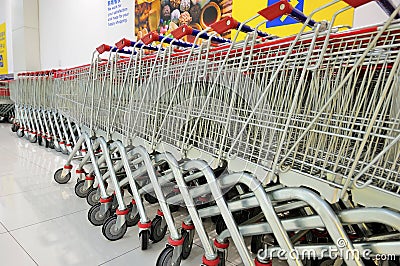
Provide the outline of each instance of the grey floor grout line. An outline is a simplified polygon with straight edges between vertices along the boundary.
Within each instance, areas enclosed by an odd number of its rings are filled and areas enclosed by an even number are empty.
[[[114,260],[127,254],[140,248],[140,245],[139,247],[129,250],[123,253],[122,254],[111,259],[97,265],[99,266],[103,265],[109,262]]]
[[[36,223],[30,224],[25,226],[10,230],[9,232],[11,232],[19,230],[36,225],[40,224],[54,220],[58,219],[71,215],[81,212],[86,211],[89,209],[87,208],[80,210],[69,213],[68,213],[64,215],[59,216],[44,220]]]
[[[12,232],[8,232],[9,234],[17,243],[30,258],[36,265],[39,265],[34,259],[27,251],[19,242],[11,233]]]
[[[2,234],[9,233],[9,231],[8,230],[2,222],[0,222],[0,224],[6,231],[2,233],[0,233],[0,236]]]

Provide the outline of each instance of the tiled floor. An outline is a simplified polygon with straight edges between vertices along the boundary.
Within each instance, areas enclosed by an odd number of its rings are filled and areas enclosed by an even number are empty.
[[[87,212],[89,208],[85,200],[78,198],[74,193],[74,182],[64,185],[59,185],[53,181],[53,172],[62,165],[67,156],[31,143],[25,139],[21,139],[11,132],[9,124],[0,124],[0,265],[16,265],[20,266],[31,265],[86,265],[119,265],[154,266],[160,252],[165,246],[165,241],[151,245],[149,250],[143,252],[140,248],[137,228],[129,228],[123,239],[114,242],[106,241],[101,232],[101,228],[92,226],[87,219]],[[202,248],[195,244],[191,256],[181,265],[199,265],[203,254]],[[237,255],[233,250],[227,258],[231,261],[237,261]],[[227,262],[227,266],[234,266],[235,264]]]

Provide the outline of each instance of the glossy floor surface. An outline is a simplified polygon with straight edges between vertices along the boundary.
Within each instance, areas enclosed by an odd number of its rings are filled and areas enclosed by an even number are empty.
[[[49,265],[53,266],[58,265],[130,265],[153,266],[161,251],[165,246],[166,241],[151,245],[149,250],[141,251],[137,227],[129,228],[123,239],[113,242],[106,240],[101,233],[101,227],[94,227],[87,219],[87,212],[89,208],[85,200],[77,197],[74,192],[75,181],[71,180],[67,185],[59,185],[53,179],[53,174],[56,169],[63,166],[66,156],[35,144],[31,144],[28,140],[19,138],[11,132],[9,124],[0,124],[0,265]],[[203,253],[197,239],[191,255],[182,265],[200,265]],[[231,266],[241,264],[235,250],[229,251],[227,266]]]

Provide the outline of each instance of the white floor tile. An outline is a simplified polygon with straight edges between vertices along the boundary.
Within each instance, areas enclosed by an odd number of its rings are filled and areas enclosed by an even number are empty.
[[[165,247],[165,242],[161,243],[154,244],[150,250],[143,251],[139,248],[125,254],[101,265],[105,266],[115,266],[134,265],[132,264],[143,266],[154,266],[160,254]],[[197,265],[201,264],[202,257],[204,254],[203,249],[198,247],[194,245],[193,249],[191,254],[187,260],[182,261],[181,266]]]
[[[96,227],[90,224],[87,218],[87,212],[83,211],[42,223],[11,232],[18,241],[40,266],[52,265],[50,266],[60,265],[97,265],[139,247],[138,228],[129,228],[123,239],[113,242],[106,240],[102,234],[101,227]]]
[[[0,234],[2,234],[7,232],[6,228],[0,223]]]
[[[21,247],[10,234],[6,233],[2,234],[0,234],[0,244],[1,256],[0,261],[1,259],[1,265],[20,265],[27,266],[36,265],[35,263]]]
[[[71,185],[64,186],[58,185],[60,186],[53,186],[31,191],[0,197],[0,219],[3,223],[10,231],[19,228],[68,214],[88,208],[86,201],[77,197]]]
[[[44,173],[42,174],[33,173],[27,174],[23,174],[23,171],[15,173],[10,173],[0,177],[0,198],[8,195],[40,189],[52,186],[57,186],[56,182],[51,182],[51,176],[48,172],[43,169],[40,170]]]

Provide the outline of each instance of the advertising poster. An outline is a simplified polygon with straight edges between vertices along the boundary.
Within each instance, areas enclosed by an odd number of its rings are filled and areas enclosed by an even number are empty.
[[[169,35],[167,34],[181,25],[186,24],[196,29],[201,30],[224,17],[232,15],[232,0],[136,0],[135,5],[135,34],[138,39],[152,31],[156,31],[164,35]],[[223,36],[230,39],[230,31]],[[194,41],[194,38],[185,39],[185,41]]]
[[[265,23],[260,29],[270,34],[279,36],[281,37],[296,34],[300,31],[302,24],[288,16],[283,16],[279,18]],[[251,1],[251,5],[248,0],[233,0],[233,9],[232,16],[239,21],[243,21],[255,15],[258,11],[279,1],[280,0],[263,0]],[[297,9],[301,11],[306,15],[308,15],[317,8],[333,1],[331,0],[289,0],[290,4]],[[347,4],[342,1],[328,8],[324,9],[312,16],[315,21],[322,21],[324,20],[331,21],[334,14],[338,11],[347,6]],[[340,25],[351,26],[353,25],[354,9],[351,9],[339,14],[335,20],[334,25]],[[254,27],[259,23],[263,22],[266,19],[259,17],[248,24]],[[307,28],[306,30],[311,30],[311,28]]]
[[[127,23],[130,15],[130,5],[133,3],[129,0],[107,0],[107,23],[108,27],[113,27],[125,24]]]
[[[7,52],[7,48],[6,31],[6,23],[2,23],[4,24],[0,24],[0,75],[3,74],[8,74]]]

